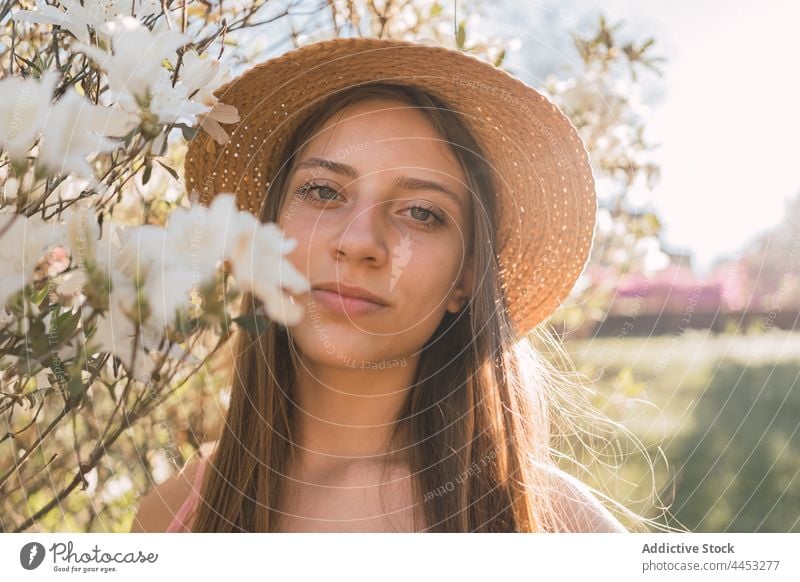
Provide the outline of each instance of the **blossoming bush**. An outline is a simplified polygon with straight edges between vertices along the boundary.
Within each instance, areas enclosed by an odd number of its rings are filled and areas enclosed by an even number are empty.
[[[132,486],[119,482],[107,456],[115,449],[123,462],[152,452],[117,441],[195,376],[223,346],[237,325],[252,331],[257,326],[294,323],[303,315],[301,305],[290,296],[308,291],[308,282],[285,257],[296,245],[274,224],[262,224],[254,215],[239,210],[231,193],[220,193],[208,208],[180,194],[171,198],[147,195],[148,183],[165,174],[179,191],[180,177],[169,158],[200,130],[222,143],[229,139],[223,125],[239,121],[238,112],[212,95],[230,76],[227,65],[200,51],[158,3],[87,0],[82,4],[65,0],[53,6],[40,1],[34,10],[12,11],[15,34],[22,29],[7,69],[13,72],[0,80],[0,182],[4,188],[0,213],[0,407],[9,427],[0,434],[0,490],[4,494],[2,531],[27,529],[58,506],[71,529],[79,526],[64,505],[78,485],[110,502]],[[237,300],[243,291],[251,292],[264,306],[255,317],[238,313]],[[137,217],[123,210],[132,186],[147,203]]]

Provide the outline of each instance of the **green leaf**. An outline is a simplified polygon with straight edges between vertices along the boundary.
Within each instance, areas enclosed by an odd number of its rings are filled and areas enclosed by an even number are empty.
[[[50,347],[47,336],[44,324],[41,320],[37,319],[31,321],[26,338],[34,359],[38,360],[40,358],[47,355],[50,351]]]
[[[241,315],[232,319],[232,321],[236,323],[245,329],[252,335],[258,336],[265,331],[270,322],[260,315],[253,313]]]
[[[499,67],[502,63],[506,55],[506,53],[505,49],[503,49],[495,60],[494,62],[494,66]]]
[[[126,147],[129,147],[132,140],[135,134],[139,133],[139,128],[137,125],[137,127],[133,129],[124,136],[123,141]]]
[[[149,182],[152,172],[152,161],[149,157],[145,162],[145,167],[142,179],[142,184],[145,185]]]
[[[36,56],[36,62],[38,71],[40,76],[47,70],[48,66],[47,62],[44,58],[42,52],[37,51]]]
[[[177,181],[179,181],[179,177],[177,171],[169,166],[165,164],[162,161],[158,160],[157,161],[164,169],[168,171],[173,178]]]
[[[466,38],[465,21],[462,20],[458,26],[456,37],[456,44],[459,49],[463,50]]]
[[[189,316],[182,310],[178,310],[177,313],[175,326],[175,330],[187,337],[191,336],[199,329],[201,321],[201,317],[193,317]]]
[[[41,289],[36,290],[32,290],[32,292],[30,296],[31,302],[37,305],[41,305],[48,293],[50,289],[48,285],[44,285]]]
[[[16,53],[15,52],[13,56],[25,63],[29,67],[33,70],[34,74],[42,72],[38,69],[38,65],[34,62],[27,59]]]
[[[184,126],[181,128],[183,137],[187,141],[191,141],[195,136],[198,130],[195,128]]]
[[[19,177],[23,176],[27,173],[28,163],[27,159],[22,160],[11,160],[11,163],[15,176]]]
[[[86,387],[83,383],[80,373],[70,378],[68,382],[67,387],[70,402],[75,403],[79,402],[82,399],[86,392]]]
[[[70,311],[66,311],[59,315],[54,321],[55,328],[57,332],[59,343],[63,343],[70,339],[74,335],[81,318],[81,310],[74,313]]]

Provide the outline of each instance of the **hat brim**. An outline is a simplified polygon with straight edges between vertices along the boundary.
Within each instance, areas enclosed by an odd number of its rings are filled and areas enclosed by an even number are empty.
[[[459,115],[481,145],[492,169],[498,199],[497,254],[509,311],[518,334],[528,333],[564,301],[585,267],[592,247],[597,210],[594,180],[586,149],[571,121],[543,95],[506,72],[470,54],[447,48],[391,39],[361,38],[339,38],[306,45],[254,66],[213,92],[220,102],[235,106],[241,121],[229,126],[230,139],[223,147],[202,131],[189,143],[184,165],[187,192],[197,191],[201,203],[207,204],[220,192],[234,192],[240,207],[258,215],[268,186],[278,167],[280,148],[315,105],[337,91],[359,84],[381,81],[418,86],[438,96]]]

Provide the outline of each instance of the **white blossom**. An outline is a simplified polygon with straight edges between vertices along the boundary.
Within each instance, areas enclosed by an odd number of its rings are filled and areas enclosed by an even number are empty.
[[[217,99],[213,94],[216,89],[230,79],[230,73],[228,67],[218,60],[205,55],[201,56],[194,49],[183,53],[180,77],[192,98],[200,102],[206,102],[215,103]],[[197,94],[193,95],[196,90]]]
[[[129,280],[139,279],[145,291],[153,324],[171,325],[174,320],[174,312],[177,307],[188,302],[188,288],[179,275],[174,277],[169,272],[166,255],[172,251],[166,246],[166,230],[156,225],[143,225],[126,230],[122,236],[122,246],[115,267]],[[165,278],[169,279],[170,287],[165,286]]]
[[[13,76],[0,80],[0,147],[6,150],[13,161],[19,162],[24,160],[43,127],[51,106],[51,100],[59,75],[54,71],[47,71],[40,80],[29,79]]]
[[[232,196],[217,196],[207,208],[199,204],[192,205],[189,209],[179,208],[170,214],[167,226],[167,244],[173,252],[173,264],[181,270],[190,272],[195,280],[202,284],[211,278],[225,256],[225,238],[222,229],[227,221],[239,211],[233,207]]]
[[[163,68],[156,74],[156,82],[150,86],[151,98],[149,105],[149,110],[158,117],[159,124],[166,124],[182,121],[194,126],[197,122],[196,115],[206,112],[209,108],[205,105],[189,99],[187,88],[180,82],[173,86],[170,72]]]
[[[54,200],[66,201],[72,201],[80,197],[83,192],[92,188],[94,179],[81,178],[73,176],[68,176],[60,182],[51,195]]]
[[[11,202],[17,199],[20,184],[18,179],[14,177],[10,177],[5,179],[3,186],[3,194],[4,202],[7,203]]]
[[[296,248],[296,240],[286,238],[275,223],[262,224],[253,214],[239,210],[231,193],[219,193],[207,208],[197,204],[188,210],[178,209],[170,216],[165,241],[170,253],[164,264],[176,274],[167,278],[183,292],[195,282],[207,280],[221,259],[228,259],[237,284],[242,290],[251,292],[264,302],[269,317],[285,325],[297,323],[303,315],[303,308],[282,293],[284,288],[294,295],[309,291],[308,280],[284,257]]]
[[[4,232],[0,241],[0,305],[5,305],[9,297],[31,282],[36,263],[56,245],[63,241],[63,228],[60,224],[43,222],[38,216],[28,218],[23,215],[13,214],[0,215],[0,232]]]
[[[213,107],[208,113],[200,116],[199,126],[204,130],[216,141],[222,145],[228,142],[230,137],[226,131],[219,125],[222,123],[228,124],[238,122],[240,118],[237,109],[233,106],[218,102]]]
[[[65,222],[65,229],[73,263],[77,265],[83,265],[88,258],[93,263],[96,259],[96,250],[97,242],[100,237],[100,228],[98,223],[94,206],[83,201],[72,204],[61,214]]]
[[[263,224],[251,213],[241,212],[235,218],[236,225],[231,231],[231,236],[226,238],[226,257],[231,261],[233,273],[237,284],[242,290],[251,292],[264,302],[267,315],[272,319],[284,325],[298,324],[303,314],[303,307],[284,294],[281,289],[285,288],[294,294],[306,293],[310,288],[307,280],[284,256],[294,250],[298,241],[291,239],[284,239],[280,229],[275,223]]]
[[[152,31],[136,19],[129,16],[119,16],[113,20],[102,25],[100,29],[111,36],[111,52],[83,43],[74,43],[72,49],[86,54],[107,72],[110,90],[114,98],[124,110],[132,112],[139,110],[137,100],[145,102],[154,83],[160,78],[159,71],[163,69],[163,59],[171,59],[178,48],[188,42],[189,38],[176,30],[171,30],[163,19],[158,21]]]
[[[55,277],[56,285],[56,292],[60,295],[64,295],[71,296],[80,295],[86,283],[87,279],[85,271],[81,269],[77,269],[67,273],[61,274]]]
[[[138,292],[132,273],[138,266],[135,261],[130,261],[131,253],[124,253],[126,232],[118,237],[111,235],[116,232],[104,226],[103,236],[97,241],[97,255],[99,268],[108,279],[110,287],[108,311],[98,317],[95,329],[88,339],[87,352],[93,354],[100,352],[112,354],[119,358],[128,373],[133,370],[135,379],[144,380],[154,370],[155,362],[149,353],[158,349],[163,337],[163,332],[145,319],[140,326],[140,337],[134,352],[134,343],[136,328],[135,320],[143,319],[145,305],[140,304]],[[83,320],[89,317],[89,309],[87,305],[82,305]],[[172,355],[179,355],[176,350]]]
[[[221,145],[229,142],[229,134],[221,127],[221,123],[229,124],[240,121],[237,109],[233,106],[219,102],[218,98],[213,94],[215,90],[230,80],[230,72],[227,66],[218,60],[205,56],[200,56],[195,50],[184,52],[180,77],[193,101],[200,103],[209,108],[208,112],[200,116],[199,126]]]
[[[77,0],[63,0],[59,3],[64,9],[47,4],[45,0],[37,0],[36,10],[18,10],[12,13],[12,19],[19,21],[45,24],[58,25],[70,32],[81,41],[88,43],[90,39],[88,27],[97,27],[104,22],[91,7],[97,3],[89,0],[86,6],[82,6]]]
[[[108,310],[96,316],[96,324],[85,339],[81,329],[75,340],[58,351],[63,360],[72,359],[83,341],[90,356],[99,352],[111,353],[119,359],[128,372],[143,381],[155,370],[160,349],[169,344],[164,339],[166,328],[174,326],[178,310],[192,308],[190,292],[197,286],[211,281],[224,261],[228,260],[237,284],[263,301],[268,317],[285,325],[299,322],[304,308],[286,295],[309,291],[308,281],[285,257],[296,248],[296,240],[286,239],[276,223],[262,224],[254,215],[238,210],[233,194],[223,193],[217,196],[209,207],[196,204],[187,209],[177,209],[170,215],[166,227],[147,225],[118,229],[109,221],[104,223],[101,234],[93,205],[80,200],[62,213],[63,223],[44,223],[38,218],[27,218],[21,215],[0,216],[0,229],[9,226],[0,246],[0,298],[4,301],[30,279],[35,262],[54,245],[68,245],[76,271],[56,276],[58,293],[80,294],[87,280],[88,261],[105,277],[109,287]],[[172,345],[168,357],[200,363],[180,346]],[[81,312],[85,322],[91,309],[84,300],[72,307],[74,313]],[[138,324],[139,341],[133,349]]]
[[[142,0],[138,1],[124,0],[83,0],[83,4],[77,0],[59,0],[60,7],[47,4],[45,0],[37,0],[35,11],[19,10],[12,13],[12,19],[19,21],[45,24],[58,25],[72,33],[81,43],[90,43],[89,26],[102,35],[102,25],[120,15],[135,16],[142,18],[161,12],[160,2],[153,0]]]
[[[78,177],[93,179],[93,172],[86,160],[88,155],[116,150],[121,145],[94,132],[102,132],[107,135],[120,136],[126,134],[138,124],[137,119],[123,112],[94,104],[78,94],[74,87],[70,87],[64,96],[55,103],[42,131],[43,137],[37,162],[51,174],[72,174]]]

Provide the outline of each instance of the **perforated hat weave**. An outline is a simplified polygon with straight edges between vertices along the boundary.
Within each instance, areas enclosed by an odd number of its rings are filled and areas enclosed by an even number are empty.
[[[241,120],[226,127],[231,139],[222,146],[202,131],[189,144],[185,162],[187,192],[196,191],[200,202],[207,205],[220,192],[234,192],[240,207],[258,215],[269,183],[278,168],[280,148],[299,124],[324,99],[337,91],[359,84],[381,81],[418,86],[436,95],[459,115],[481,145],[494,174],[492,178],[498,199],[497,254],[507,304],[518,334],[527,333],[551,314],[568,295],[585,266],[592,248],[597,208],[594,180],[585,146],[568,118],[546,97],[508,73],[472,55],[444,47],[390,39],[362,38],[339,38],[309,44],[256,65],[213,92],[221,102],[236,106]]]

